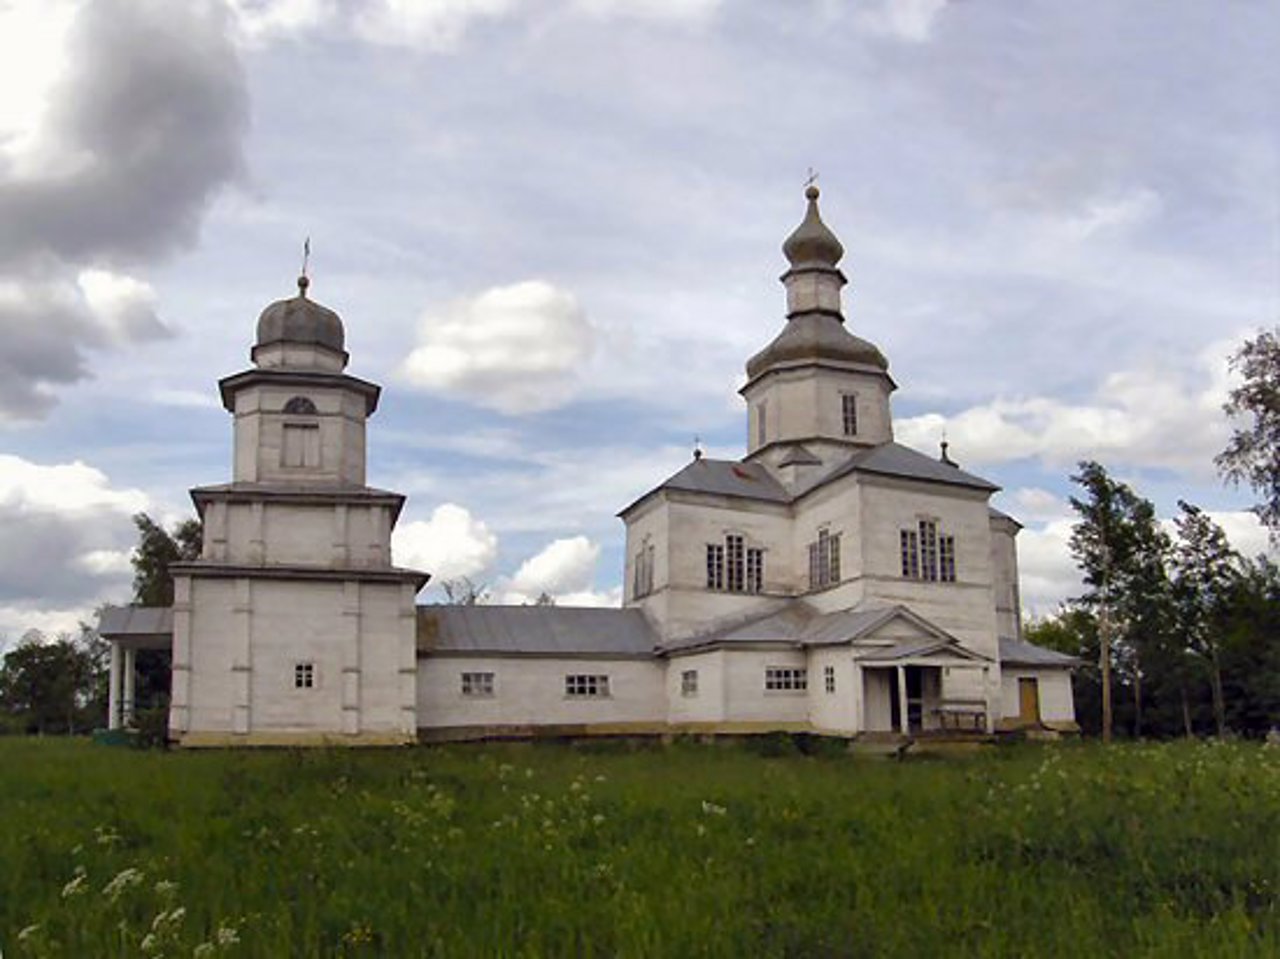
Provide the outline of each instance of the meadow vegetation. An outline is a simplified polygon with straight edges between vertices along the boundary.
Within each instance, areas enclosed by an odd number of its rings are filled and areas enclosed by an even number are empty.
[[[0,739],[0,946],[5,956],[784,956],[1280,956],[1280,749],[1255,744],[1179,742],[1102,748],[1088,744],[991,748],[977,755],[897,762],[827,752],[803,756],[785,739],[747,745],[504,744],[378,752],[317,751],[162,753],[95,746],[74,740]]]

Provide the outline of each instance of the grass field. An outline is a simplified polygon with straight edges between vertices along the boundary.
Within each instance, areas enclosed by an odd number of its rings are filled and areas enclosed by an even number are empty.
[[[897,762],[736,745],[625,747],[518,744],[375,752],[155,753],[60,741],[0,740],[0,946],[5,956],[734,956],[1278,956],[1280,946],[1280,749],[1239,744],[1019,747],[942,760]]]

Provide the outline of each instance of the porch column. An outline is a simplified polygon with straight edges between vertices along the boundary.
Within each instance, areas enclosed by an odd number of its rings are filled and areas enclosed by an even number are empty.
[[[124,650],[123,675],[122,721],[125,726],[132,725],[135,709],[136,649],[127,646]]]
[[[909,735],[909,724],[907,694],[907,686],[904,666],[900,665],[897,668],[897,679],[900,709],[899,710],[899,718],[900,732],[904,735]]]
[[[110,642],[110,655],[107,726],[110,731],[120,728],[120,685],[122,664],[121,650],[118,642]]]

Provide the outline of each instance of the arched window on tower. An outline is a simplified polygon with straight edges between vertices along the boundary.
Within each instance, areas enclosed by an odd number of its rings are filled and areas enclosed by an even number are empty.
[[[284,422],[281,451],[282,466],[288,468],[318,468],[321,464],[320,437],[319,423],[313,420]],[[315,417],[318,412],[314,402],[306,396],[295,396],[287,401],[283,409],[284,415],[302,417]]]
[[[318,411],[314,403],[310,398],[303,396],[294,396],[286,402],[283,412],[287,414],[302,415],[316,415]]]

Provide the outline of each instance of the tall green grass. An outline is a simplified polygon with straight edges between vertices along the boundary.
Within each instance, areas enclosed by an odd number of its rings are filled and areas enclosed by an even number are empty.
[[[993,749],[973,757],[900,763],[844,757],[764,756],[741,746],[608,747],[519,744],[388,751],[144,753],[63,741],[0,740],[0,944],[6,956],[1071,956],[1280,956],[1280,749],[1236,744]]]

